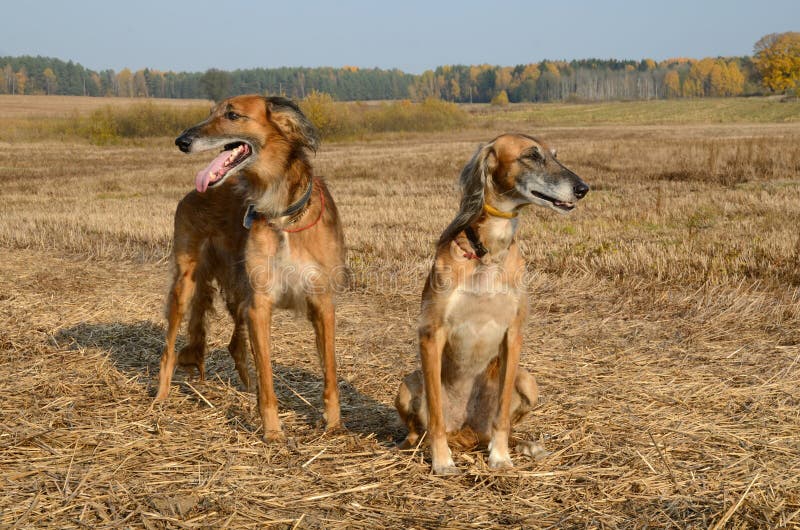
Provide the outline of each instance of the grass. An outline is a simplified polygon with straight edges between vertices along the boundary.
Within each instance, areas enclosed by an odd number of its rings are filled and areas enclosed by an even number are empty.
[[[554,127],[680,125],[796,123],[800,120],[800,99],[782,101],[778,98],[733,98],[595,103],[588,104],[566,103],[495,105],[457,105],[431,98],[419,104],[406,101],[356,103],[334,102],[329,95],[313,92],[300,105],[317,126],[326,141],[358,141],[409,133],[455,131],[465,129],[492,129],[515,130],[521,127]],[[65,96],[0,96],[0,118],[4,119],[0,134],[0,141],[12,142],[54,140],[80,140],[99,145],[139,142],[143,139],[177,135],[187,124],[197,122],[207,113],[211,103],[203,100],[171,100],[124,98],[85,98]]]
[[[325,140],[361,139],[375,134],[397,132],[424,132],[454,130],[467,124],[468,116],[461,107],[455,104],[431,98],[419,103],[413,103],[408,100],[367,104],[334,102],[329,95],[313,91],[300,105],[303,111],[317,127]]]
[[[782,101],[776,98],[703,98],[703,99],[635,101],[626,102],[519,104],[506,107],[498,113],[496,108],[487,110],[483,105],[473,110],[476,115],[489,117],[494,116],[512,123],[530,123],[539,126],[558,126],[579,127],[597,125],[666,125],[691,124],[696,125],[738,123],[800,123],[800,100]]]
[[[6,110],[5,128],[0,129],[0,141],[83,140],[95,145],[105,145],[140,142],[144,139],[175,136],[189,124],[196,123],[208,115],[209,103],[202,103],[173,105],[166,100],[135,100],[124,99],[118,102],[111,98],[105,99],[106,105],[72,104],[72,98],[62,98],[61,114],[54,113],[59,104],[37,102],[23,96],[19,103],[25,110]],[[300,104],[326,140],[356,139],[387,132],[417,132],[451,130],[467,124],[467,114],[455,104],[433,99],[418,103],[403,101],[372,104],[334,102],[328,95],[314,92]],[[6,98],[6,104],[17,105],[17,100]]]
[[[111,105],[116,108],[123,108],[142,104],[142,98],[117,98],[65,96],[9,95],[0,95],[0,118],[4,119],[23,118],[34,118],[39,119],[68,117],[74,113],[85,114]],[[212,104],[210,100],[187,99],[165,99],[151,98],[146,100],[157,105],[178,108],[204,107],[208,109]]]
[[[95,147],[82,140],[0,143],[0,243],[4,256],[0,263],[0,524],[15,527],[342,527],[696,527],[754,528],[799,526],[800,498],[797,486],[800,458],[800,279],[797,226],[800,221],[800,126],[796,123],[722,123],[534,126],[528,121],[509,122],[503,110],[448,133],[386,133],[324,145],[314,161],[319,174],[327,175],[343,220],[354,281],[337,306],[337,356],[347,434],[321,432],[321,380],[309,324],[286,313],[275,315],[273,346],[281,417],[291,444],[268,447],[261,442],[254,394],[237,387],[234,367],[224,350],[231,327],[222,309],[211,322],[208,380],[200,383],[179,372],[168,404],[150,410],[163,340],[163,310],[173,208],[207,158],[179,154],[167,137]],[[569,217],[533,207],[524,213],[519,238],[528,266],[531,305],[521,363],[538,378],[542,397],[536,411],[520,425],[518,436],[540,440],[552,454],[541,462],[516,458],[513,472],[489,471],[485,452],[454,452],[463,476],[445,479],[430,476],[426,450],[398,453],[391,444],[404,434],[391,404],[401,377],[416,367],[415,332],[421,288],[438,234],[456,211],[455,177],[477,145],[511,125],[546,139],[559,150],[559,158],[594,187]]]

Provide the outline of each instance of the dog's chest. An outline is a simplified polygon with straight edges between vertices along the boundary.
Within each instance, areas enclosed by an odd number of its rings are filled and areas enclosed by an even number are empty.
[[[448,300],[445,312],[445,322],[448,329],[448,341],[450,354],[460,369],[469,372],[483,370],[488,362],[498,354],[498,350],[507,330],[517,313],[521,294],[514,286],[507,282],[502,267],[487,267],[483,270],[472,275],[469,280],[455,289]]]
[[[289,242],[289,238],[282,234],[282,240],[275,254],[267,258],[263,266],[266,273],[263,287],[268,291],[276,307],[300,310],[305,308],[307,297],[315,292],[320,275],[320,268],[314,261],[292,249]]]

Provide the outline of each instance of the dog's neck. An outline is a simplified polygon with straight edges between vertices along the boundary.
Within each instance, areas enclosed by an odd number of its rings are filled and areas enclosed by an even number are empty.
[[[522,205],[508,198],[503,194],[498,194],[492,186],[488,186],[484,194],[484,200],[481,213],[474,222],[470,225],[473,231],[473,237],[477,236],[480,245],[484,246],[482,250],[495,257],[506,252],[513,242],[518,226],[518,213]]]
[[[518,227],[518,217],[509,218],[492,215],[484,211],[475,222],[470,225],[489,254],[496,256],[508,250],[514,240],[514,237]]]
[[[307,190],[312,176],[312,170],[309,162],[301,158],[295,158],[281,171],[263,171],[246,175],[248,201],[252,203],[255,211],[269,218],[279,217],[289,206],[302,197]]]

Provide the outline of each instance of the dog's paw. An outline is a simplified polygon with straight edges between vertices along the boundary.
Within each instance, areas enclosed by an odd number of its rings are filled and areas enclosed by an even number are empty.
[[[205,355],[205,349],[204,345],[191,344],[181,348],[178,354],[178,361],[179,365],[193,367],[204,361]]]
[[[435,475],[457,475],[461,474],[460,468],[457,468],[448,449],[448,456],[446,460],[442,459],[442,461],[438,462],[434,461],[432,465],[432,470]]]
[[[325,433],[329,435],[343,435],[349,432],[344,424],[340,422],[336,423],[338,424],[332,425],[326,425],[325,429]]]
[[[492,469],[504,469],[511,468],[514,467],[509,454],[508,443],[508,438],[507,434],[496,432],[488,446],[489,452],[489,467]]]
[[[323,414],[323,418],[325,422],[326,427],[325,427],[327,431],[338,430],[342,429],[342,425],[340,411],[338,405],[327,410]]]
[[[515,452],[532,458],[537,461],[542,460],[551,454],[551,453],[544,448],[540,443],[522,440],[517,442],[514,448]]]
[[[433,474],[441,476],[454,476],[462,474],[462,471],[451,461],[446,465],[442,465],[438,466],[436,465],[432,466]]]
[[[178,354],[178,365],[191,373],[196,371],[198,377],[201,381],[205,379],[205,368],[204,364],[205,356],[205,345],[187,345],[180,350]]]
[[[509,456],[501,456],[490,454],[489,459],[489,467],[492,469],[508,469],[513,468],[513,462]]]
[[[266,444],[286,443],[286,435],[280,430],[274,430],[270,431],[267,431],[263,434],[262,439]]]
[[[169,387],[164,388],[160,388],[158,392],[154,398],[150,408],[152,409],[155,405],[163,404],[167,399],[169,395]]]
[[[349,432],[348,430],[341,421],[337,421],[334,425],[327,421],[323,418],[318,420],[315,424],[316,428],[324,430],[325,434],[332,435],[338,435],[345,434]]]
[[[414,434],[410,434],[401,442],[397,443],[395,447],[399,450],[409,450],[414,449],[417,445],[419,437],[415,432]]]

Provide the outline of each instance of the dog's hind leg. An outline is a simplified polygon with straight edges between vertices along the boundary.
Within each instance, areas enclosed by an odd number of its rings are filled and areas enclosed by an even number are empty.
[[[188,304],[193,296],[195,288],[195,280],[194,275],[197,263],[193,255],[189,253],[175,253],[175,270],[172,285],[168,294],[167,311],[168,324],[166,345],[161,358],[159,376],[159,386],[155,401],[162,401],[167,398],[173,374],[177,360],[175,349],[175,344],[180,326]]]
[[[517,373],[514,394],[512,401],[511,413],[512,419],[512,427],[524,418],[527,414],[536,404],[538,400],[538,387],[535,378],[526,370],[519,366]],[[550,454],[542,445],[536,442],[527,440],[516,439],[515,444],[513,448],[514,452],[520,454],[539,460]]]
[[[308,299],[308,314],[315,331],[317,349],[321,364],[324,382],[323,397],[325,412],[324,414],[327,430],[341,428],[339,393],[336,371],[335,348],[335,317],[333,299],[328,295],[321,295]]]
[[[188,344],[178,353],[178,363],[181,367],[197,369],[200,380],[205,380],[205,368],[204,364],[207,346],[206,341],[207,332],[206,327],[206,316],[208,312],[213,310],[213,301],[215,290],[213,283],[213,278],[209,269],[209,260],[201,257],[200,261],[195,271],[195,287],[194,294],[190,300],[188,332]]]
[[[420,430],[423,430],[426,423],[420,416],[425,410],[422,405],[423,393],[423,382],[422,373],[419,369],[404,378],[400,385],[395,401],[395,406],[401,419],[408,429],[408,433],[406,437],[398,446],[399,449],[410,449],[416,446],[420,437]]]
[[[228,347],[231,356],[234,361],[235,367],[242,383],[246,389],[250,390],[250,380],[247,362],[247,334],[246,323],[241,313],[239,306],[235,300],[231,299],[226,301],[227,308],[234,321],[234,329]]]

